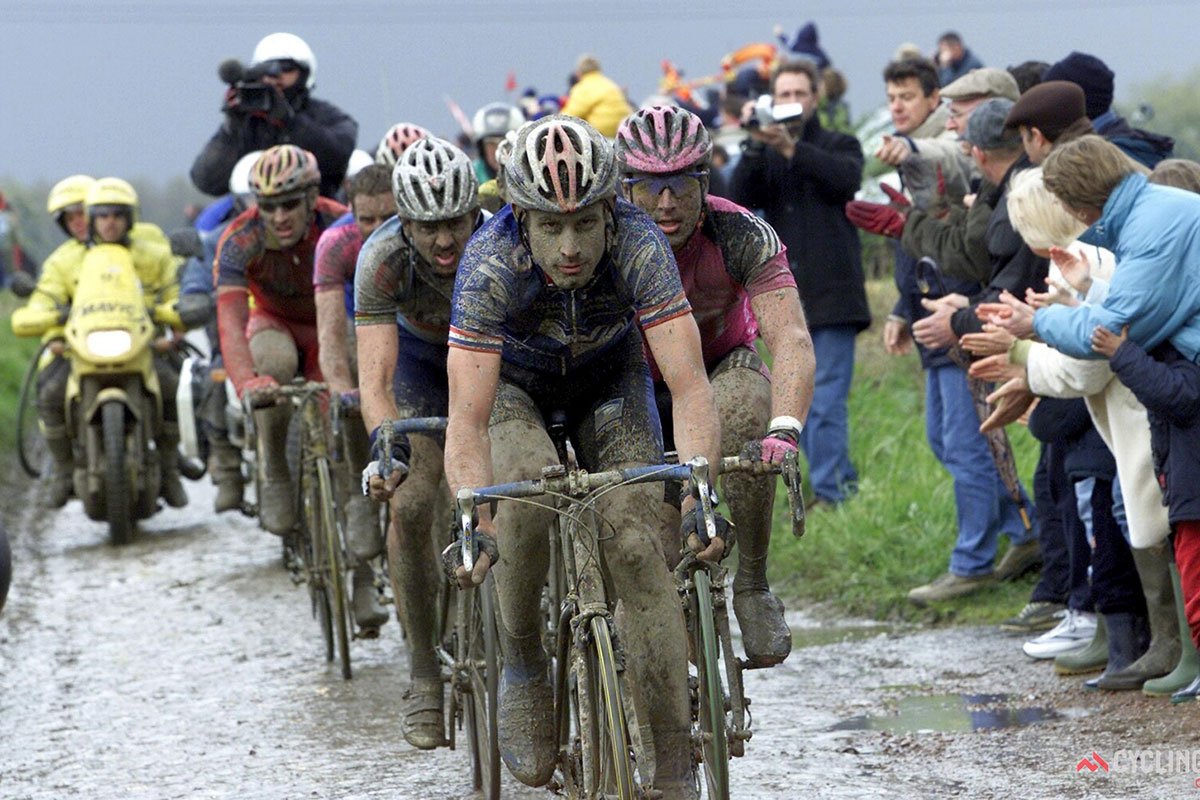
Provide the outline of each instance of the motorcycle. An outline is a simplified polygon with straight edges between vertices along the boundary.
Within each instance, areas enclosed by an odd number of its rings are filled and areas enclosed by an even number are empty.
[[[155,440],[161,429],[163,402],[175,402],[175,398],[163,398],[154,365],[154,354],[176,346],[174,341],[158,334],[159,326],[183,327],[203,323],[178,306],[167,308],[145,296],[128,249],[118,245],[98,244],[88,248],[69,309],[21,309],[12,319],[17,335],[39,335],[61,324],[63,337],[50,344],[51,352],[65,356],[70,367],[66,393],[66,416],[75,451],[74,490],[90,519],[107,523],[112,544],[127,544],[132,538],[137,520],[149,518],[159,509],[160,469]]]

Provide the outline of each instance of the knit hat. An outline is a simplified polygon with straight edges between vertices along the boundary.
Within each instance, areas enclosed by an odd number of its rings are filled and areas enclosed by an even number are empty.
[[[996,150],[1019,143],[1019,138],[1014,129],[1006,125],[1006,120],[1014,105],[1013,101],[1006,98],[991,98],[976,106],[969,115],[965,131],[961,138],[982,150]]]
[[[1073,82],[1057,80],[1044,82],[1027,90],[1013,106],[1006,119],[1006,125],[1013,128],[1023,125],[1038,129],[1051,142],[1055,142],[1065,129],[1075,122],[1086,117],[1085,99],[1083,90]]]
[[[824,50],[820,47],[818,31],[815,23],[809,22],[799,29],[793,41],[789,46],[789,50],[798,56],[811,60],[820,70],[829,66],[831,62]]]
[[[1065,58],[1050,66],[1043,75],[1043,81],[1069,81],[1080,86],[1086,96],[1086,114],[1089,119],[1094,119],[1108,111],[1112,103],[1114,90],[1114,74],[1103,61],[1091,55],[1074,51]]]

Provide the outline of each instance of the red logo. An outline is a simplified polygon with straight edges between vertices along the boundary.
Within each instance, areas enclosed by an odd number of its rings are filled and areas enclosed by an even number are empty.
[[[1107,773],[1109,770],[1109,764],[1094,751],[1091,754],[1091,759],[1084,757],[1076,764],[1076,771],[1079,772],[1085,769],[1093,773],[1099,770]]]

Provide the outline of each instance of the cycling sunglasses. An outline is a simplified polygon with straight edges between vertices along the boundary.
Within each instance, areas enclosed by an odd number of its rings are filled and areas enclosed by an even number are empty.
[[[259,200],[258,205],[261,212],[265,214],[269,214],[279,209],[289,212],[298,208],[304,201],[304,197],[298,197],[285,200]]]
[[[664,189],[669,189],[674,196],[678,196],[700,186],[701,180],[708,176],[706,172],[687,172],[662,176],[652,175],[623,179],[622,183],[632,192],[658,197]]]

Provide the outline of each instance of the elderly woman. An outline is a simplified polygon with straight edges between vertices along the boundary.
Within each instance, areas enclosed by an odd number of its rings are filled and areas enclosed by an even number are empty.
[[[1137,615],[1126,612],[1104,613],[1108,631],[1108,666],[1103,675],[1088,684],[1101,689],[1136,689],[1168,673],[1180,660],[1180,628],[1170,570],[1169,525],[1153,469],[1147,414],[1130,390],[1116,379],[1106,361],[1073,359],[1042,343],[1009,340],[1004,330],[965,338],[964,345],[977,353],[994,353],[998,346],[1010,343],[1007,353],[991,355],[976,365],[973,371],[985,377],[1017,377],[1000,390],[1005,395],[1025,390],[1033,395],[1062,398],[1083,397],[1097,431],[1115,457],[1118,480],[1114,487],[1118,506],[1123,502],[1129,540],[1146,602],[1150,631],[1150,646],[1143,651]],[[1072,217],[1043,185],[1040,168],[1016,175],[1007,203],[1011,221],[1031,249],[1050,255],[1053,262],[1049,292],[1034,298],[1035,304],[1060,303],[1100,302],[1115,265],[1110,251],[1075,241],[1087,226]],[[1185,672],[1165,684],[1160,680],[1147,687],[1156,694],[1171,694],[1190,676]],[[1058,659],[1069,668],[1096,655],[1090,652]],[[1122,580],[1119,572],[1102,580]]]

